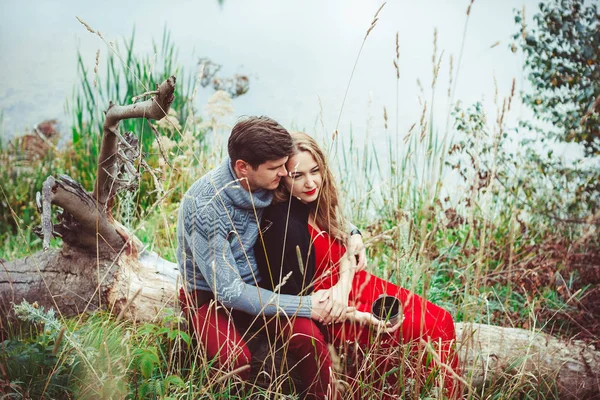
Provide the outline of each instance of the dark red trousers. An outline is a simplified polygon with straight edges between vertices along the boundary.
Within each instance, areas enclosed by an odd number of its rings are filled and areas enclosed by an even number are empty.
[[[332,364],[327,344],[320,329],[311,319],[296,317],[268,317],[264,320],[239,311],[230,311],[212,300],[212,293],[200,291],[193,292],[188,295],[181,288],[179,298],[182,309],[190,321],[196,338],[200,346],[205,350],[208,360],[215,360],[219,367],[232,371],[250,365],[252,355],[246,343],[246,334],[253,335],[262,330],[272,342],[283,343],[289,353],[294,355],[299,362],[295,367],[298,371],[303,384],[302,391],[308,399],[325,399],[330,385]],[[247,380],[250,375],[250,367],[237,372],[240,379]]]

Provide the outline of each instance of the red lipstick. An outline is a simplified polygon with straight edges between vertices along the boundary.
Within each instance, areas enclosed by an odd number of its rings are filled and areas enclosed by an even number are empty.
[[[315,188],[309,191],[303,193],[305,193],[305,194],[310,196],[316,193],[317,188]]]

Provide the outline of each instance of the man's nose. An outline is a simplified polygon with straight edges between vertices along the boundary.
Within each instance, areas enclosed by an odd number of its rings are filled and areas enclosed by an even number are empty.
[[[287,176],[288,173],[286,167],[284,166],[282,166],[278,172],[278,176],[282,177]]]

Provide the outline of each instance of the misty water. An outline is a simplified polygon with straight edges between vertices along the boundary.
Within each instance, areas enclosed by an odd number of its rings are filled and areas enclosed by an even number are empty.
[[[534,14],[536,0],[474,2],[466,25],[469,0],[390,1],[381,10],[378,21],[366,39],[351,80],[351,75],[366,33],[381,2],[360,0],[308,1],[283,2],[272,0],[225,1],[126,2],[110,0],[105,2],[4,0],[1,5],[0,44],[0,75],[4,78],[0,90],[1,133],[4,140],[24,132],[43,119],[58,118],[66,136],[72,118],[65,113],[65,103],[78,85],[76,58],[79,50],[89,70],[93,70],[96,54],[100,50],[99,79],[106,75],[106,59],[110,50],[98,36],[89,32],[75,17],[81,18],[109,42],[121,43],[135,32],[135,53],[152,56],[152,40],[160,42],[165,27],[179,51],[177,61],[191,73],[197,70],[199,58],[207,57],[222,66],[221,75],[243,74],[250,78],[250,92],[233,100],[234,113],[224,121],[231,125],[239,115],[269,115],[288,128],[304,130],[313,135],[329,137],[336,128],[347,147],[351,133],[357,150],[367,143],[386,170],[389,142],[405,136],[410,127],[421,118],[423,104],[427,102],[428,119],[436,134],[452,133],[452,120],[448,118],[449,106],[450,58],[453,64],[454,99],[467,106],[481,100],[493,124],[496,111],[495,97],[508,97],[514,78],[517,92],[524,87],[523,54],[511,52],[512,36],[519,28],[514,22],[513,9],[527,7],[529,17]],[[507,124],[515,126],[526,110],[515,98],[511,112],[506,118]],[[198,112],[203,116],[207,100],[214,92],[209,88],[200,88],[196,98]],[[436,89],[432,91],[434,39],[437,30],[436,56],[440,66]],[[396,53],[396,32],[399,39],[399,82],[393,63]],[[387,130],[384,124],[384,106],[388,116]]]

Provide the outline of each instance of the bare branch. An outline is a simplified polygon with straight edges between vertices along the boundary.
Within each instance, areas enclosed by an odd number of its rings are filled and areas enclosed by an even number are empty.
[[[132,103],[136,103],[139,99],[152,95],[157,95],[158,93],[158,91],[156,90],[154,91],[148,91],[141,94],[133,97],[131,101]]]
[[[133,118],[146,118],[160,120],[167,114],[174,98],[175,80],[175,76],[171,77],[159,85],[157,90],[158,95],[155,97],[142,102],[125,106],[118,106],[111,103],[106,113],[106,117],[103,129],[103,139],[98,164],[97,180],[94,189],[93,196],[104,208],[113,196],[114,192],[113,177],[117,177],[117,162],[118,144],[117,135],[119,131],[119,124],[121,120]]]

